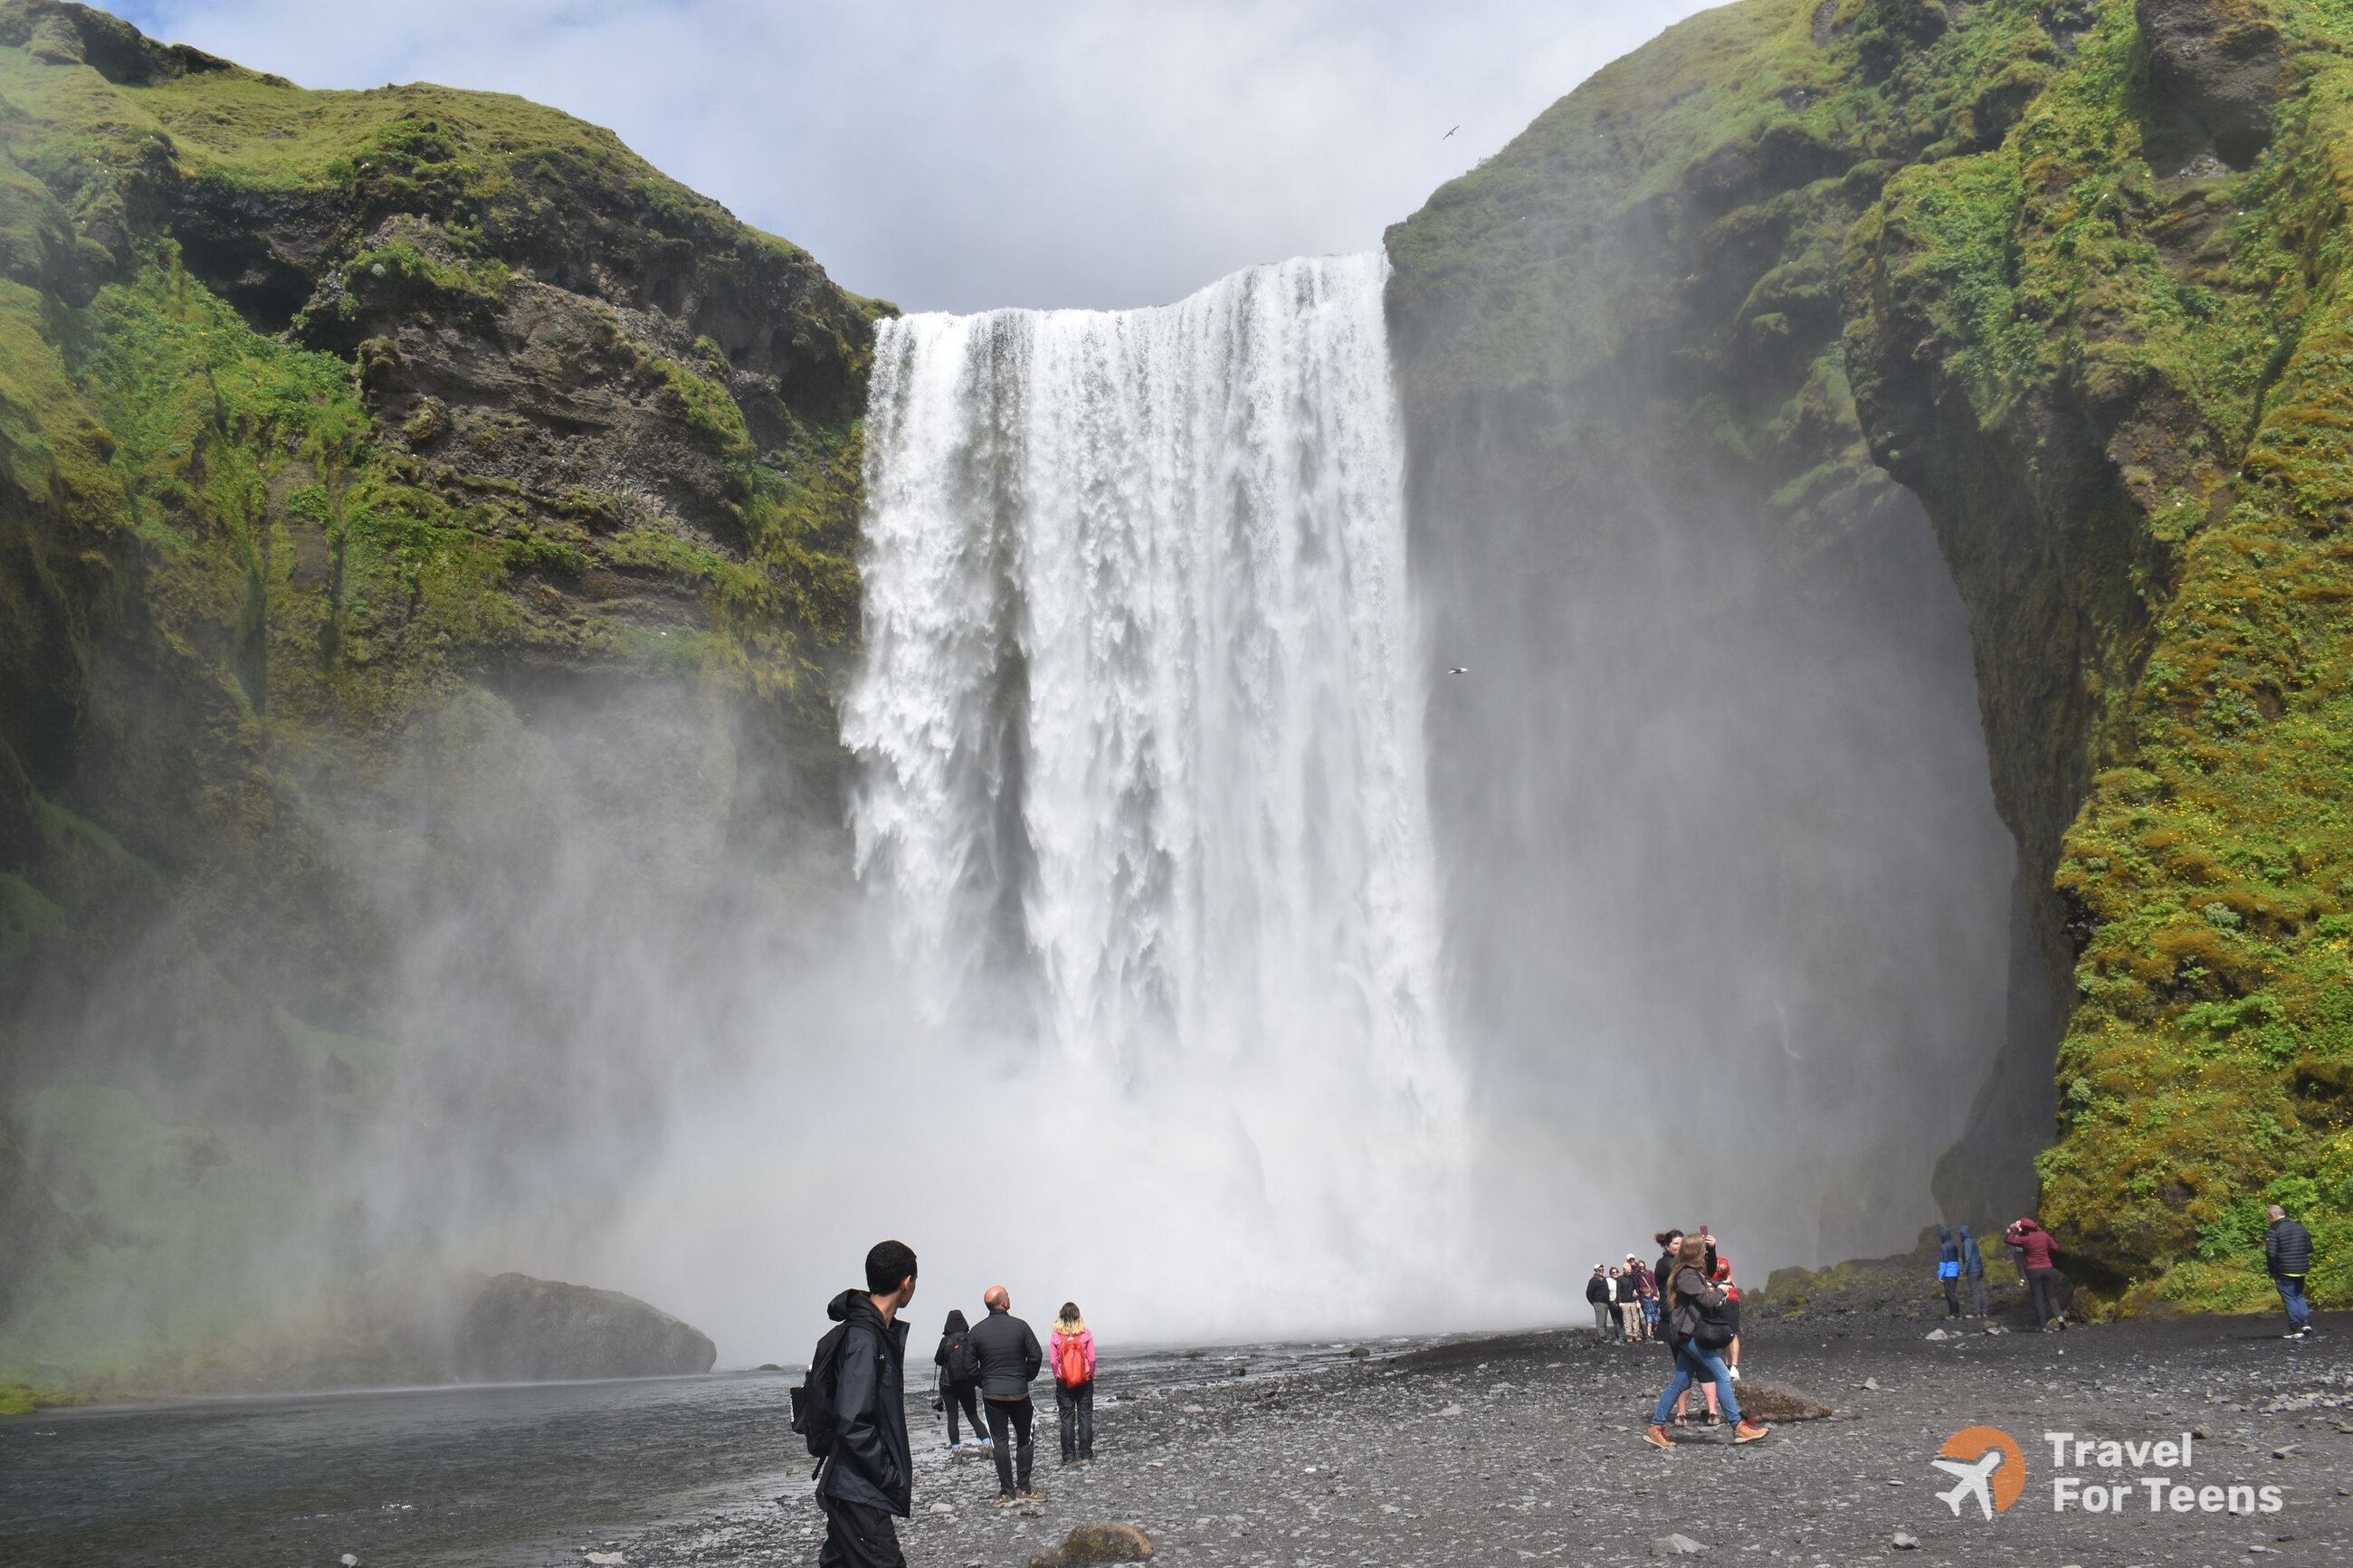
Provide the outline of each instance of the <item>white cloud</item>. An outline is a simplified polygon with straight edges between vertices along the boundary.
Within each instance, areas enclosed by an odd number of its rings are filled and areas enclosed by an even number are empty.
[[[1366,248],[1439,184],[1499,147],[1593,69],[1704,5],[1698,0],[1458,0],[1448,6],[1376,0],[1200,0],[1149,5],[1128,0],[409,0],[398,7],[302,0],[142,0],[121,10],[148,31],[318,87],[365,87],[417,79],[521,93],[613,128],[652,162],[757,224],[807,246],[845,285],[916,308],[1136,304],[1168,300],[1236,267],[1293,254]]]

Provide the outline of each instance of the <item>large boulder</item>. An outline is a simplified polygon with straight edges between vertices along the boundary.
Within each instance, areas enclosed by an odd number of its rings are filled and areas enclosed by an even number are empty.
[[[2232,169],[2247,169],[2271,142],[2284,61],[2284,44],[2276,25],[2246,0],[2136,0],[2136,17],[2148,58],[2150,132],[2147,153],[2161,174],[2193,171],[2197,157],[2208,153]]]
[[[626,1294],[509,1272],[487,1280],[466,1311],[459,1331],[457,1354],[459,1374],[468,1381],[531,1381],[692,1374],[709,1372],[716,1359],[713,1341],[695,1328]]]

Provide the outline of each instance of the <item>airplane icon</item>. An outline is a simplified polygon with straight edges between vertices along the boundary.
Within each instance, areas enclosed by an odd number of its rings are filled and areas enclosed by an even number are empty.
[[[1935,1467],[1958,1479],[1957,1484],[1950,1490],[1935,1494],[1939,1500],[1947,1504],[1956,1518],[1960,1516],[1964,1500],[1973,1495],[1985,1519],[1990,1521],[1994,1512],[1989,1488],[1990,1476],[2005,1460],[2001,1448],[1990,1448],[1974,1463],[1939,1458],[1931,1461]]]

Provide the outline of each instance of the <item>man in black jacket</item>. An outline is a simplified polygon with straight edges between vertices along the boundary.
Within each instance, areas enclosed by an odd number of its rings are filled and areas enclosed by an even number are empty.
[[[1029,1326],[1009,1312],[1009,1294],[1002,1285],[991,1287],[983,1297],[990,1315],[968,1333],[967,1345],[979,1363],[984,1403],[991,1434],[1000,1489],[998,1503],[1003,1506],[1021,1500],[1040,1500],[1031,1485],[1034,1406],[1029,1390],[1043,1363],[1043,1351]],[[1008,1441],[1008,1426],[1018,1440],[1018,1455]]]
[[[907,1325],[897,1319],[915,1291],[917,1265],[913,1251],[899,1241],[884,1241],[870,1250],[865,1265],[867,1289],[845,1291],[829,1305],[828,1316],[849,1325],[839,1351],[836,1401],[838,1422],[833,1447],[822,1468],[818,1497],[827,1519],[827,1534],[818,1560],[820,1568],[905,1568],[892,1516],[907,1517],[911,1505],[912,1452],[903,1404],[903,1363]]]
[[[2301,1340],[2309,1334],[2310,1310],[2304,1290],[2312,1248],[2310,1234],[2301,1223],[2286,1216],[2284,1207],[2274,1204],[2268,1211],[2270,1221],[2266,1240],[2266,1265],[2287,1310],[2291,1331],[2284,1337]]]

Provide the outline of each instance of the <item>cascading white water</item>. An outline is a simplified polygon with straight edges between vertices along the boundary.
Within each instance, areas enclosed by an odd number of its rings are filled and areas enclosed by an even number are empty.
[[[843,732],[863,765],[853,813],[860,870],[886,905],[900,959],[931,1027],[984,1069],[1043,1078],[1047,1158],[1068,1160],[1103,1224],[1151,1223],[1162,1288],[1202,1270],[1311,1266],[1352,1297],[1318,1310],[1238,1309],[1235,1324],[1388,1318],[1452,1293],[1436,1250],[1455,1191],[1462,1096],[1440,1007],[1437,904],[1420,729],[1424,671],[1407,593],[1401,444],[1383,319],[1383,258],[1297,259],[1240,273],[1166,309],[909,316],[881,328],[867,428],[866,666],[847,700]]]

